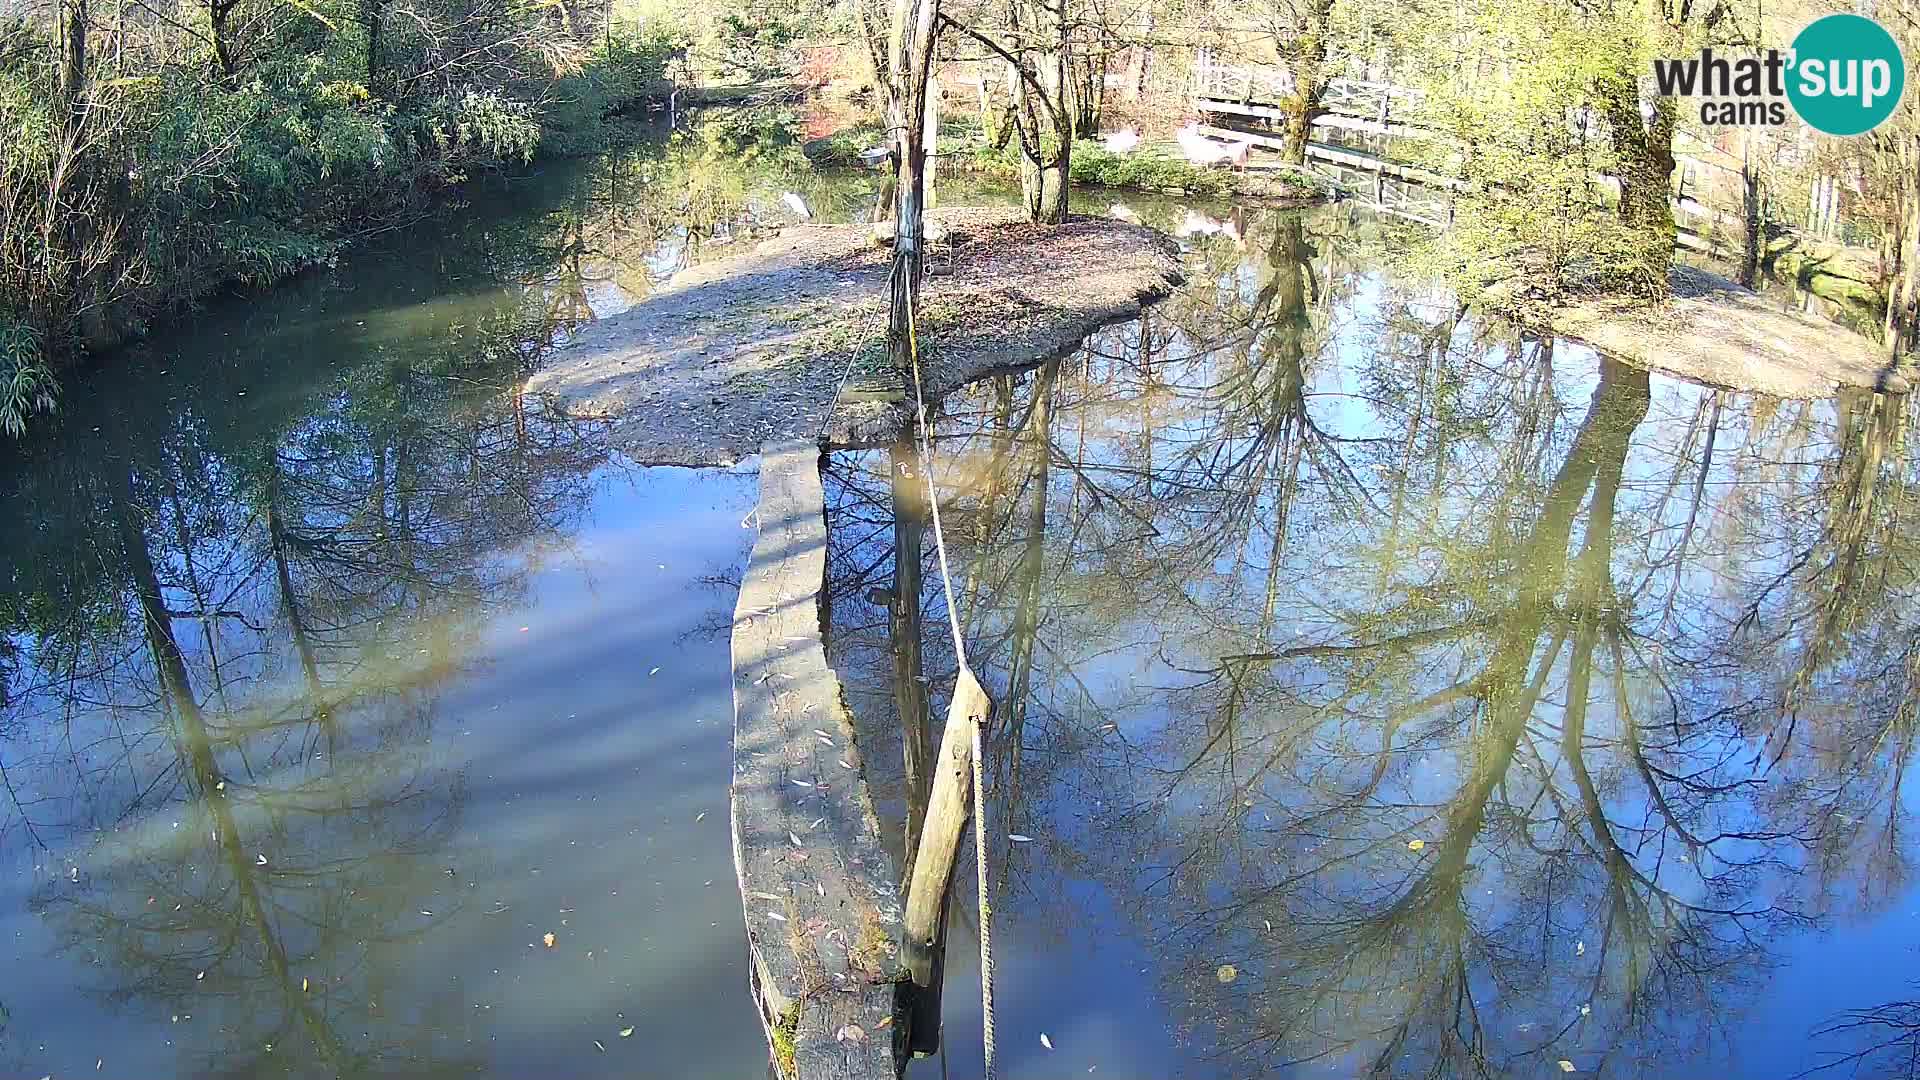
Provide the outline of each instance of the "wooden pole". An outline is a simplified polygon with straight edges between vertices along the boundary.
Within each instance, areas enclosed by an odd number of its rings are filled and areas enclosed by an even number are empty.
[[[908,887],[904,916],[905,966],[918,987],[931,988],[941,945],[942,916],[961,840],[970,819],[972,725],[986,722],[991,713],[992,701],[971,672],[961,668],[935,763],[932,788]]]

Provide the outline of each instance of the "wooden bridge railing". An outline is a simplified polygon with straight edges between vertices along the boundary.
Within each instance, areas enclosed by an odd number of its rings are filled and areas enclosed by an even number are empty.
[[[1294,74],[1284,66],[1220,63],[1207,48],[1197,54],[1194,76],[1194,97],[1204,111],[1217,111],[1207,106],[1229,105],[1238,106],[1224,111],[1275,117],[1297,92]],[[1329,79],[1322,95],[1323,118],[1340,117],[1363,122],[1366,127],[1385,133],[1391,126],[1404,129],[1419,128],[1426,95],[1420,90],[1386,83],[1346,78]]]

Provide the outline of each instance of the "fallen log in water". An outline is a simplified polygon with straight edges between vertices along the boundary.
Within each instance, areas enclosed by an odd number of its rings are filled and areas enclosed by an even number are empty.
[[[741,586],[732,631],[735,720],[731,799],[734,852],[751,956],[752,989],[768,1035],[771,1056],[783,1080],[897,1077],[908,1058],[905,1014],[896,1001],[897,984],[903,983],[901,903],[892,862],[883,847],[837,680],[827,664],[820,634],[819,600],[824,581],[827,542],[817,443],[805,440],[767,446],[761,462],[760,532]]]

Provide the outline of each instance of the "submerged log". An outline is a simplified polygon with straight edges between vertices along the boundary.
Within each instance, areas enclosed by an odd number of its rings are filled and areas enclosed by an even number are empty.
[[[906,1019],[895,990],[906,977],[901,964],[901,909],[892,863],[884,849],[837,679],[828,667],[820,634],[820,595],[824,582],[827,542],[817,443],[805,440],[766,447],[761,458],[760,532],[738,595],[732,638],[735,721],[731,805],[735,862],[747,929],[752,990],[768,1037],[771,1058],[782,1080],[898,1077],[908,1057]]]

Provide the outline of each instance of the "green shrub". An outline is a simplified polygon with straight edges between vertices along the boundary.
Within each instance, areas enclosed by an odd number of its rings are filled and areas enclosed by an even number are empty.
[[[0,313],[0,433],[17,438],[24,432],[28,418],[34,414],[51,412],[55,403],[56,385],[46,365],[36,336],[25,323]]]
[[[1069,165],[1070,177],[1077,184],[1162,192],[1178,192],[1202,196],[1221,196],[1231,193],[1234,186],[1232,176],[1223,170],[1206,169],[1156,151],[1142,149],[1128,154],[1111,153],[1096,142],[1082,141],[1075,143]]]
[[[217,54],[203,27],[93,63],[81,112],[62,103],[54,39],[44,23],[0,19],[0,178],[0,416],[0,430],[14,432],[53,402],[48,369],[78,347],[102,348],[228,283],[262,286],[332,258],[357,234],[375,228],[437,189],[481,171],[524,165],[539,152],[583,152],[605,146],[608,118],[660,92],[668,64],[686,47],[682,38],[630,13],[580,36],[554,24],[552,5],[506,5],[478,19],[450,0],[422,0],[446,19],[389,19],[376,39],[354,9],[324,0],[283,10],[269,33],[234,38]],[[62,135],[74,123],[85,123],[84,139]]]

